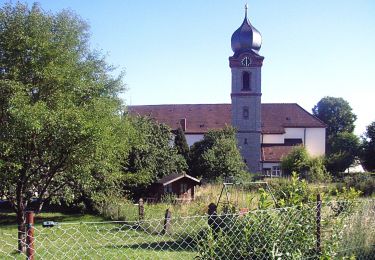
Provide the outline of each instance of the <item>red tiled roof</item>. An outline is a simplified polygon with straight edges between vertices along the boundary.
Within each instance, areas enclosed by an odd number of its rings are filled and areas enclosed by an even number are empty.
[[[262,162],[280,162],[282,158],[283,157],[290,153],[295,146],[280,144],[263,144],[261,150],[261,158]]]
[[[205,133],[211,129],[219,129],[231,124],[231,104],[172,104],[170,105],[149,105],[129,106],[128,110],[131,115],[149,116],[159,122],[166,124],[173,129],[180,127],[180,120],[186,118],[186,134]],[[325,124],[321,121],[309,113],[297,104],[293,103],[266,103],[261,106],[262,133],[267,134],[281,134],[285,132],[284,127],[301,127],[324,128]]]

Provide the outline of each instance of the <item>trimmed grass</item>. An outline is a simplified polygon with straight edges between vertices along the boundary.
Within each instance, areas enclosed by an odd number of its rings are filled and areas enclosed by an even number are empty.
[[[186,226],[181,224],[181,218],[178,222],[178,226],[171,223],[172,228],[168,234],[162,234],[163,225],[162,221],[154,221],[150,222],[146,221],[140,226],[134,222],[126,224],[125,222],[106,222],[100,217],[89,215],[69,215],[58,213],[42,213],[36,217],[35,232],[35,247],[37,259],[150,259],[193,259],[196,255],[193,237],[206,222],[206,218],[188,219],[183,221],[191,221],[191,223],[184,223],[189,225],[190,229],[186,231]],[[0,259],[12,258],[23,259],[26,257],[16,252],[17,242],[17,228],[14,224],[15,218],[15,214],[0,214]],[[61,224],[57,226],[49,228],[43,228],[41,223],[46,220],[61,222]]]

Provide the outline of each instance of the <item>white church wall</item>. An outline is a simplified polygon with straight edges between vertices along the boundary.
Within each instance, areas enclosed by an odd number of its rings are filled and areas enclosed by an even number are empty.
[[[304,143],[304,129],[306,128],[285,128],[285,132],[284,137],[286,139],[296,139],[300,138]]]
[[[264,134],[263,137],[263,143],[266,144],[283,144],[284,142],[284,135],[282,134]]]
[[[189,146],[189,147],[193,145],[194,143],[202,140],[204,135],[202,134],[185,134],[186,139],[187,143]]]
[[[325,154],[325,137],[326,133],[325,132],[325,128],[307,128],[306,131],[306,138],[305,145],[308,152],[313,156],[320,156]]]

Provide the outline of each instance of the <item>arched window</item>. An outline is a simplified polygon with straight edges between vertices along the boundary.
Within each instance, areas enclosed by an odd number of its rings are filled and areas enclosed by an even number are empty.
[[[251,90],[250,83],[251,74],[250,73],[245,71],[244,73],[243,71],[242,77],[242,81],[243,87],[242,85],[242,90],[246,91],[250,91]]]

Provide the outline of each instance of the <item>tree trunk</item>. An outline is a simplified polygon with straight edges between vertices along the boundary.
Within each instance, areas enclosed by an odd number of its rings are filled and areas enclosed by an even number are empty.
[[[25,223],[26,219],[25,218],[24,210],[23,208],[19,208],[17,211],[17,215],[18,233],[18,252],[21,253],[25,253],[26,251],[26,238],[25,231],[26,233],[25,227]]]

